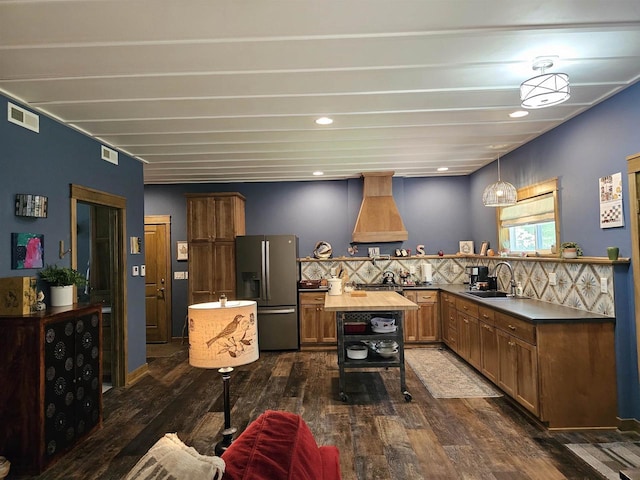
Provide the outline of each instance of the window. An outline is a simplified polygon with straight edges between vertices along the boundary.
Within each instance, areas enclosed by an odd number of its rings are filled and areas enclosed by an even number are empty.
[[[498,208],[498,227],[501,250],[513,254],[531,253],[546,254],[555,254],[557,242],[559,237],[559,228],[557,202],[557,178],[548,181],[522,188],[518,190],[518,202],[512,206]]]

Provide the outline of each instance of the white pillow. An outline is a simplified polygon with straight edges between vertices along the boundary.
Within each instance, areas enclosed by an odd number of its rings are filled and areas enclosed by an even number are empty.
[[[225,469],[225,464],[221,457],[200,455],[193,447],[186,446],[175,433],[168,433],[154,444],[148,452],[141,458],[127,475],[124,480],[162,480],[171,478],[183,480],[217,480],[221,479]]]

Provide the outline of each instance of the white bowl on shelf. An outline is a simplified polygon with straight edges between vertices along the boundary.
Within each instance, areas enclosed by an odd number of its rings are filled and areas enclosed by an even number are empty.
[[[375,333],[392,333],[396,332],[397,328],[397,326],[393,325],[395,326],[385,327],[380,327],[372,326],[372,331]]]
[[[368,346],[361,344],[355,344],[346,347],[347,355],[348,359],[359,360],[366,359],[368,355]]]
[[[398,352],[398,348],[384,347],[380,348],[379,347],[376,351],[379,355],[385,358],[390,358],[395,356]]]
[[[373,327],[384,328],[388,328],[395,327],[395,319],[393,318],[385,318],[375,317],[370,320],[370,321]]]

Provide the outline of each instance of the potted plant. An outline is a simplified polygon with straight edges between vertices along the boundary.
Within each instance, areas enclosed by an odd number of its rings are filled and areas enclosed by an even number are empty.
[[[578,243],[574,242],[565,242],[561,244],[561,254],[563,258],[576,258],[583,255],[582,250]]]
[[[80,273],[72,268],[55,265],[46,265],[39,273],[41,278],[51,286],[51,298],[50,305],[54,307],[59,306],[67,306],[74,304],[74,286],[83,286],[86,281],[85,277]]]

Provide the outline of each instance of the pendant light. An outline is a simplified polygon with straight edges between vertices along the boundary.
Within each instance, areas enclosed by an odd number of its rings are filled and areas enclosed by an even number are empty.
[[[517,189],[510,183],[501,181],[500,174],[500,159],[499,155],[497,160],[498,172],[498,181],[486,187],[483,194],[483,205],[489,207],[502,207],[516,204],[517,200]]]
[[[529,109],[535,109],[547,107],[559,104],[569,99],[570,95],[569,76],[564,73],[545,73],[545,70],[553,66],[553,59],[549,57],[539,57],[534,60],[533,65],[533,69],[542,72],[542,74],[531,78],[523,82],[520,87],[521,107]]]

